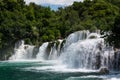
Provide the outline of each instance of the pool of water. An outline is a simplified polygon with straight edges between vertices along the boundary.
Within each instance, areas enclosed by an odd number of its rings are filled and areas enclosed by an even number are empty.
[[[98,73],[98,71],[87,70],[83,69],[73,69],[65,68],[67,67],[63,65],[59,65],[55,64],[58,62],[54,61],[3,61],[1,62],[0,63],[0,80],[120,80],[120,74],[118,73],[112,73],[108,75],[102,75]]]

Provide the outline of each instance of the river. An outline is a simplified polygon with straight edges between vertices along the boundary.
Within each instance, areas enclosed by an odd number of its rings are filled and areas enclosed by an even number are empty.
[[[120,80],[120,74],[116,73],[111,73],[107,75],[101,75],[97,72],[99,71],[90,70],[78,69],[69,69],[64,67],[66,66],[59,65],[55,65],[59,63],[56,61],[44,61],[28,60],[26,61],[6,61],[0,62],[0,80]]]

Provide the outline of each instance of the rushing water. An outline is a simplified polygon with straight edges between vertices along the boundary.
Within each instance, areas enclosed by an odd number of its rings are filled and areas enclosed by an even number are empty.
[[[9,61],[5,61],[7,62],[0,62],[0,80],[120,80],[120,75],[116,73],[117,74],[101,75],[96,71],[81,70],[77,69],[69,69],[67,68],[66,70],[65,66],[57,65],[59,63],[55,61],[11,61],[13,62]]]
[[[120,70],[120,51],[115,52],[112,47],[108,46],[106,46],[104,40],[99,33],[99,31],[97,32],[91,33],[88,31],[79,31],[69,35],[65,40],[60,40],[53,42],[46,42],[41,45],[38,49],[38,51],[34,51],[37,50],[35,46],[29,45],[24,44],[24,41],[20,41],[15,44],[14,54],[9,58],[10,60],[11,61],[1,62],[0,63],[0,80],[120,80],[120,75],[118,71]],[[99,69],[103,67],[104,67],[107,69],[109,69],[110,73],[109,75],[100,75],[99,70]],[[116,71],[117,69],[117,73]]]

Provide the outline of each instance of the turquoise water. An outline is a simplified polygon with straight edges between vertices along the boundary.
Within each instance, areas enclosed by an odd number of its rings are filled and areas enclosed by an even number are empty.
[[[63,68],[53,67],[55,66],[54,64],[49,62],[33,61],[23,61],[19,62],[19,61],[14,62],[8,61],[3,61],[5,62],[0,62],[0,80],[108,80],[105,78],[100,76],[107,76],[105,75],[101,75],[97,72],[85,72],[73,71],[69,69],[69,70],[64,71],[64,69]]]

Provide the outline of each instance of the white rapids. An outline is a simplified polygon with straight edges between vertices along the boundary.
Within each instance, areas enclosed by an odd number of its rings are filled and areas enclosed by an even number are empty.
[[[34,59],[35,60],[56,60],[60,62],[61,64],[66,66],[66,68],[73,69],[82,69],[99,70],[101,67],[105,67],[112,70],[115,69],[119,69],[120,65],[119,66],[120,60],[120,54],[119,52],[115,53],[112,47],[108,46],[105,45],[105,41],[104,40],[99,33],[99,31],[97,32],[92,33],[87,30],[82,30],[84,31],[78,31],[69,35],[65,40],[60,40],[52,42],[46,42],[42,44],[39,48],[39,50]],[[24,41],[20,41],[19,43],[15,43],[19,46],[15,46],[14,53],[9,59],[14,61],[15,60],[21,60],[23,59],[28,60],[33,59],[34,46],[24,44]]]
[[[14,53],[9,59],[12,60],[18,60],[27,59],[31,59],[33,55],[33,52],[34,46],[29,45],[25,45],[23,40],[20,41],[15,44]]]

